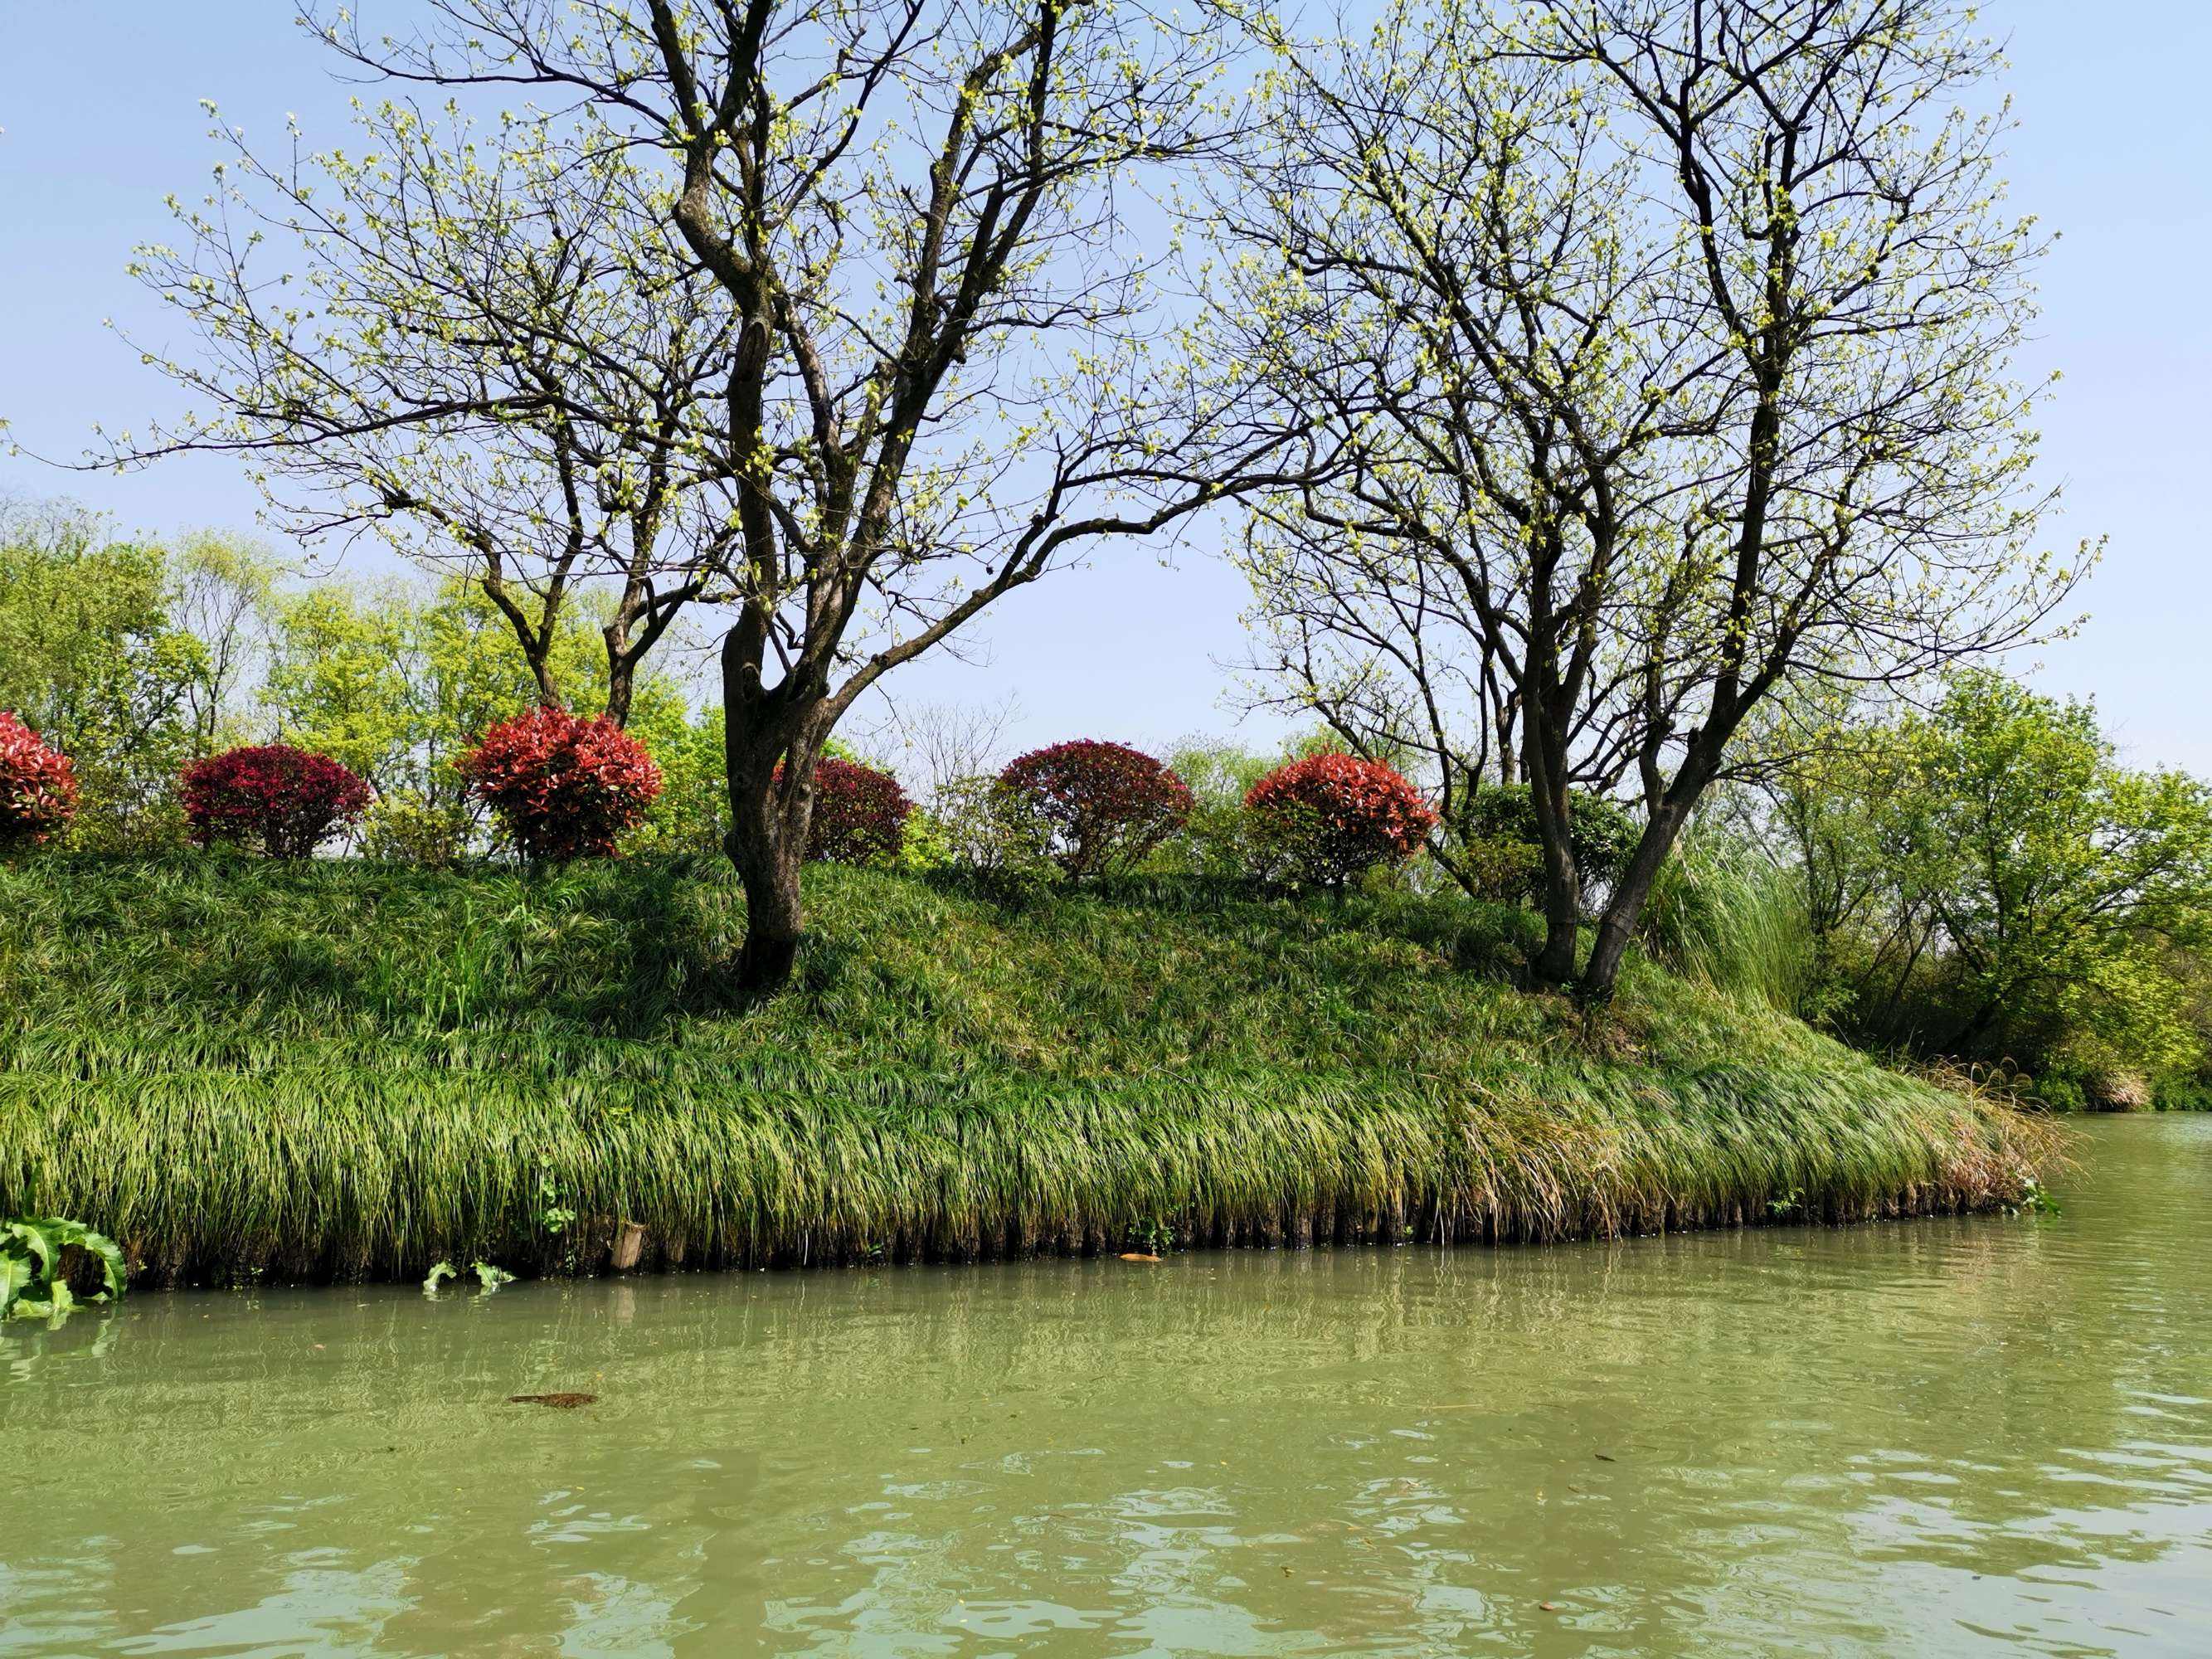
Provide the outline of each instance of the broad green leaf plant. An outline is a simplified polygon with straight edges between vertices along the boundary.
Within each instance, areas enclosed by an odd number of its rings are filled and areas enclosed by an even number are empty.
[[[64,1255],[71,1246],[83,1249],[101,1263],[103,1288],[89,1300],[101,1303],[125,1293],[128,1271],[121,1249],[107,1237],[75,1220],[51,1218],[15,1218],[0,1223],[0,1318],[52,1318],[65,1315],[78,1304],[67,1280]]]

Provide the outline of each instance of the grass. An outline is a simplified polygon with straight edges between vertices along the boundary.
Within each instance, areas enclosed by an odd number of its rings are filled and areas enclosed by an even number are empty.
[[[1814,945],[1801,906],[1792,896],[1784,872],[1740,854],[1731,856],[1692,839],[1686,842],[1664,869],[1644,916],[1643,929],[1654,956],[1665,966],[1730,993],[1759,999],[1778,1010],[1791,1012],[1803,1006]]]
[[[2049,1132],[1999,1105],[1887,1071],[1775,1012],[1767,1004],[1633,962],[1615,1007],[1598,1021],[1507,982],[1523,919],[1443,899],[1275,900],[1194,879],[1005,902],[956,884],[826,867],[809,872],[814,929],[789,992],[755,1007],[728,1004],[718,970],[742,928],[742,900],[712,862],[604,865],[543,874],[185,858],[143,862],[42,858],[0,869],[0,1212],[70,1213],[100,1227],[160,1279],[412,1277],[442,1258],[544,1272],[601,1268],[626,1222],[642,1228],[643,1263],[729,1266],[1115,1249],[1152,1243],[1549,1239],[1781,1218],[1851,1219],[2015,1203],[2051,1155]]]

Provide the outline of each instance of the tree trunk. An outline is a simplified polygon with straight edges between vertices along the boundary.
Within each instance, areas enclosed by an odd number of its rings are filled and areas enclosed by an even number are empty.
[[[1949,1053],[1969,1060],[1978,1058],[1975,1047],[1992,1024],[2002,1005],[2002,997],[1990,997],[1984,1000],[1961,1028],[1948,1047]]]
[[[738,872],[746,898],[746,930],[735,970],[739,989],[754,994],[773,991],[789,979],[804,927],[801,878],[802,860],[778,848],[759,855],[743,845],[734,827],[725,844]]]
[[[1563,753],[1550,752],[1546,743],[1547,723],[1532,717],[1525,725],[1523,769],[1528,780],[1544,867],[1543,912],[1547,927],[1544,945],[1531,967],[1537,980],[1547,984],[1563,987],[1575,979],[1581,909],[1580,875],[1573,855]]]
[[[1579,935],[1580,908],[1579,879],[1571,854],[1564,847],[1548,844],[1544,848],[1546,868],[1544,912],[1546,928],[1545,942],[1534,967],[1538,978],[1549,985],[1562,986],[1574,980]]]
[[[726,680],[726,758],[730,825],[723,843],[746,895],[746,932],[737,964],[738,989],[750,995],[771,992],[788,980],[805,929],[801,877],[811,827],[816,772],[829,722],[821,702],[793,712],[784,690],[750,697]]]
[[[1612,1000],[1621,962],[1656,878],[1687,819],[1687,807],[1673,797],[1679,792],[1673,790],[1652,813],[1627,867],[1617,883],[1598,927],[1595,941],[1576,990],[1578,999],[1587,1005],[1600,1006]]]
[[[635,661],[622,659],[611,652],[607,696],[604,712],[605,718],[618,726],[626,727],[634,694],[635,675]]]

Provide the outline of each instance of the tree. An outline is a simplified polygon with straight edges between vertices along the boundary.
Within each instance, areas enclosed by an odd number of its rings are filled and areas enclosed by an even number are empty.
[[[399,802],[454,822],[471,810],[466,786],[453,764],[485,731],[538,703],[538,675],[494,604],[474,582],[450,576],[426,593],[419,584],[397,580],[362,586],[328,578],[273,599],[259,702],[277,738],[337,759],[370,781],[383,804]],[[540,657],[547,670],[589,703],[605,702],[607,669],[592,605],[572,601]],[[632,687],[633,725],[657,733],[682,723],[686,711],[678,689],[649,670]]]
[[[1366,43],[1316,47],[1262,26],[1278,64],[1273,149],[1247,166],[1249,206],[1226,205],[1247,251],[1218,308],[1229,349],[1263,363],[1285,415],[1336,440],[1343,466],[1258,506],[1249,557],[1297,691],[1334,721],[1430,756],[1447,812],[1503,738],[1531,788],[1545,859],[1547,935],[1537,973],[1606,999],[1653,881],[1752,711],[1778,690],[1829,678],[1892,684],[2014,644],[2039,628],[2083,568],[2033,553],[2031,396],[2010,375],[2037,240],[1996,211],[1998,119],[1958,112],[1996,63],[1951,0],[1541,0],[1496,19],[1470,0],[1405,1]],[[1645,821],[1578,972],[1570,795],[1635,780]]]
[[[108,539],[100,520],[72,509],[58,507],[0,516],[0,702],[73,761],[82,806],[70,833],[75,843],[100,848],[135,846],[173,834],[174,773],[194,751],[193,704],[210,685],[206,647],[176,622],[178,587],[169,556],[158,545]]]
[[[2194,963],[2212,936],[2212,790],[2183,774],[2126,767],[2089,703],[2045,697],[1988,670],[1953,675],[1931,710],[1831,708],[1812,731],[1791,735],[1753,792],[1732,791],[1732,819],[1773,860],[1807,923],[1814,950],[1805,1012],[1828,1018],[1859,1042],[1979,1062],[2021,1061],[2038,1071],[2173,1073],[2201,1059],[2208,1034]]]
[[[640,666],[684,607],[719,586],[730,532],[720,454],[701,434],[733,368],[734,316],[719,295],[696,281],[629,150],[592,126],[535,112],[479,123],[459,110],[390,100],[356,111],[362,148],[291,154],[277,161],[252,149],[238,129],[215,129],[227,152],[210,193],[195,205],[170,198],[185,244],[141,247],[132,273],[183,315],[199,341],[196,356],[144,348],[141,356],[194,396],[182,422],[111,443],[102,459],[135,465],[183,450],[246,455],[276,520],[303,539],[373,533],[415,561],[477,586],[513,632],[542,703],[557,706],[580,689],[561,672],[562,636],[581,589],[605,593],[599,698],[617,723],[627,719]]]
[[[716,363],[672,434],[642,450],[680,455],[678,501],[702,502],[677,591],[734,607],[720,651],[731,826],[725,842],[748,897],[740,979],[763,988],[787,975],[803,924],[799,881],[819,754],[840,717],[887,672],[942,644],[1003,595],[1062,567],[1100,537],[1158,532],[1284,468],[1295,437],[1243,423],[1235,388],[1206,381],[1167,342],[1148,294],[1158,256],[1129,216],[1136,176],[1206,156],[1220,141],[1208,94],[1221,46],[1143,9],[1050,0],[871,0],[830,9],[752,1],[609,0],[577,15],[556,0],[433,0],[434,27],[411,40],[377,41],[336,12],[319,26],[356,71],[448,90],[520,87],[556,112],[515,121],[495,173],[525,235],[520,269],[568,293],[562,258],[604,200],[620,209],[589,301],[674,307],[701,319]],[[376,389],[338,435],[377,429],[380,399],[393,397],[392,430],[436,435],[449,421],[483,422],[483,435],[583,420],[567,397],[501,384],[493,395],[457,394],[458,411]],[[380,347],[418,331],[444,350],[477,328],[487,362],[532,357],[544,307],[448,319],[442,294],[416,306],[404,286],[386,322],[372,308],[360,331]],[[595,373],[667,383],[653,353],[621,324],[560,345]],[[188,292],[229,261],[219,216],[209,214],[208,255],[158,279]],[[392,234],[443,239],[445,192],[413,196]],[[252,401],[259,453],[289,448],[289,404]],[[277,311],[259,331],[289,357],[316,326]],[[356,173],[451,172],[396,145]],[[359,242],[380,227],[328,233],[337,270],[377,252]],[[466,241],[493,207],[471,198],[454,220]],[[387,138],[412,136],[404,106],[384,120]],[[631,422],[609,419],[607,444],[630,441]]]
[[[2132,1033],[2138,1061],[2175,1062],[2172,1008],[2182,994],[2165,962],[2167,950],[2197,951],[2212,939],[2212,790],[2179,771],[2135,771],[2120,764],[2089,703],[2044,697],[1994,673],[1957,676],[1932,716],[1906,720],[1895,734],[1910,770],[1910,787],[1887,804],[1887,862],[1905,902],[1923,908],[1960,972],[1961,1024],[1934,1038],[1946,1051],[1968,1054],[2040,1031],[2040,1048],[2052,1048],[2051,1031]]]
[[[266,655],[266,630],[280,579],[289,573],[264,547],[240,537],[204,530],[181,537],[170,555],[176,592],[172,611],[177,627],[200,642],[204,655],[203,674],[185,689],[196,755],[211,754],[250,720],[246,688]]]

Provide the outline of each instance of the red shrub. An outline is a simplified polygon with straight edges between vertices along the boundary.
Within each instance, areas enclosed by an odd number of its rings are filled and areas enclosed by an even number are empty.
[[[1147,755],[1119,744],[1077,739],[1025,754],[1007,765],[999,778],[1012,805],[1036,828],[1045,853],[1073,880],[1131,866],[1187,821],[1194,803],[1190,790],[1174,772]]]
[[[619,836],[636,823],[662,788],[662,775],[642,744],[605,716],[584,720],[557,708],[540,707],[492,726],[455,764],[477,797],[490,806],[515,848],[531,860],[561,860],[586,856],[612,856]]]
[[[903,840],[906,822],[915,808],[899,784],[891,775],[854,762],[828,757],[818,763],[808,850],[810,859],[857,865],[896,854]]]
[[[77,809],[78,790],[70,758],[47,744],[12,712],[0,711],[0,853],[40,843],[67,825]]]
[[[192,838],[204,848],[214,841],[258,842],[265,855],[276,858],[305,858],[333,833],[358,818],[368,803],[368,787],[362,780],[335,759],[281,744],[237,748],[191,763],[180,775],[182,803]]]
[[[1388,766],[1336,752],[1292,761],[1259,779],[1244,797],[1257,845],[1269,866],[1264,872],[1309,885],[1340,886],[1356,879],[1374,866],[1401,863],[1417,851],[1436,819],[1411,782]]]

